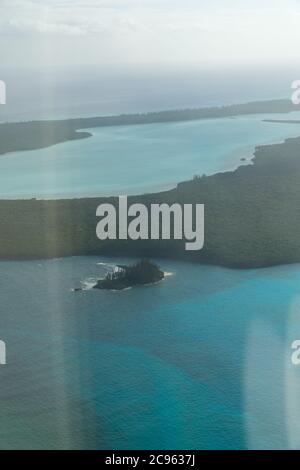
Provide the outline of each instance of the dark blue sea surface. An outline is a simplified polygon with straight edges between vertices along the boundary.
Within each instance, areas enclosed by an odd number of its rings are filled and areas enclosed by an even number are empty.
[[[173,66],[161,67],[152,65],[147,67],[139,66],[118,66],[36,67],[25,66],[7,67],[1,64],[1,79],[7,83],[7,104],[0,107],[0,121],[24,121],[44,119],[63,119],[75,117],[84,117],[165,110],[229,105],[235,103],[282,98],[291,99],[291,83],[299,77],[299,68],[296,63],[290,67],[235,67],[229,66],[213,68],[205,68],[199,64],[181,67]]]
[[[96,278],[103,276],[112,263],[129,260],[92,257],[80,257],[45,261],[0,262],[0,338],[7,343],[7,365],[0,367],[0,448],[175,449],[288,448],[297,446],[298,398],[300,370],[290,362],[290,343],[300,337],[300,265],[257,270],[234,270],[158,259],[161,268],[172,274],[160,283],[118,292],[88,289]],[[75,293],[72,288],[84,285],[87,290]]]

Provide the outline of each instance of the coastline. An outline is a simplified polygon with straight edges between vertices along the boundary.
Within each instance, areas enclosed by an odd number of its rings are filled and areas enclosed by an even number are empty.
[[[279,143],[264,144],[256,147],[252,157],[235,169],[200,177],[191,181],[179,182],[174,188],[127,197],[130,203],[143,203],[146,207],[153,203],[205,204],[205,242],[203,250],[196,252],[187,252],[184,248],[184,240],[113,240],[99,241],[96,236],[96,208],[102,203],[117,203],[117,196],[99,196],[52,199],[0,199],[0,215],[2,222],[0,237],[0,260],[26,260],[59,258],[72,256],[99,255],[175,259],[231,268],[246,269],[266,267],[300,262],[300,212],[298,208],[300,200],[300,162],[298,156],[300,137],[286,139]]]
[[[152,203],[204,203],[206,210],[205,242],[203,250],[196,252],[185,252],[183,240],[109,240],[102,242],[96,238],[96,207],[105,202],[116,204],[117,197],[50,200],[0,200],[0,216],[2,221],[2,229],[0,235],[0,260],[25,260],[58,258],[85,255],[101,255],[176,259],[232,268],[248,269],[295,263],[300,262],[300,212],[299,208],[300,194],[299,180],[300,174],[300,162],[298,156],[300,137],[287,139],[284,143],[260,146],[256,148],[252,165],[243,165],[234,171],[201,177],[196,180],[181,182],[172,190],[138,196],[128,196],[129,203],[141,203],[147,206]]]
[[[85,118],[75,118],[63,120],[47,120],[9,123],[9,122],[0,123],[0,155],[18,151],[34,150],[46,148],[60,143],[88,138],[92,137],[92,133],[85,130],[92,128],[128,125],[141,125],[153,123],[162,123],[179,122],[227,117],[232,118],[236,116],[262,114],[279,114],[288,113],[299,110],[299,106],[295,105],[289,100],[280,100],[260,101],[228,106],[164,111],[136,114],[127,114],[116,116],[109,116]]]

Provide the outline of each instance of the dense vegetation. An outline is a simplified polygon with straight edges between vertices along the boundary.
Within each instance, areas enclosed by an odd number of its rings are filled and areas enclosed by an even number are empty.
[[[106,277],[98,281],[95,287],[97,289],[110,289],[121,290],[129,287],[148,284],[160,281],[164,278],[164,274],[157,265],[146,259],[144,259],[130,266],[123,265],[118,267],[118,269],[111,273],[107,273]]]
[[[205,244],[203,250],[191,252],[185,250],[185,241],[175,240],[115,240],[99,241],[96,236],[96,209],[100,203],[108,202],[117,205],[117,198],[94,198],[44,201],[40,200],[8,201],[0,200],[0,259],[22,259],[45,258],[73,255],[89,255],[100,254],[169,257],[236,267],[258,267],[300,261],[300,138],[286,140],[284,144],[260,147],[256,150],[254,165],[243,166],[235,171],[208,176],[195,176],[192,181],[180,183],[175,189],[166,192],[129,197],[128,204],[139,202],[148,206],[152,203],[205,203]],[[215,108],[188,110],[121,116],[77,119],[62,121],[48,121],[8,124],[0,124],[0,153],[45,147],[63,141],[89,137],[90,133],[79,131],[90,127],[199,119],[258,113],[280,113],[294,110],[295,106],[290,101],[278,100]]]
[[[196,178],[192,181],[180,183],[175,189],[160,193],[128,197],[128,203],[138,202],[147,205],[154,203],[205,203],[205,244],[203,250],[191,252],[185,250],[183,240],[149,240],[145,241],[117,240],[99,241],[96,236],[96,207],[104,202],[119,204],[117,198],[100,198],[42,201],[35,200],[19,201],[0,201],[0,259],[11,259],[47,258],[74,255],[93,255],[97,254],[124,255],[132,255],[142,257],[167,257],[234,267],[259,267],[285,263],[300,262],[300,138],[288,139],[284,144],[264,146],[257,148],[253,165],[242,166],[235,171]]]
[[[15,123],[4,123],[0,124],[0,154],[16,151],[43,148],[66,141],[86,138],[92,135],[88,132],[84,132],[81,130],[96,127],[123,125],[143,124],[161,122],[167,122],[226,117],[248,114],[273,113],[284,113],[292,111],[298,108],[288,100],[272,100],[274,101],[258,102],[220,107],[166,111],[150,113],[114,116],[85,118],[72,119],[56,121],[39,121]]]

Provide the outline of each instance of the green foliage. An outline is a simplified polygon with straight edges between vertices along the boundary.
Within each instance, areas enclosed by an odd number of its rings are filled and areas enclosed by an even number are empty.
[[[165,257],[243,268],[268,266],[285,263],[300,262],[300,138],[289,139],[283,144],[263,146],[256,149],[253,165],[242,166],[235,171],[203,177],[197,177],[190,181],[178,184],[176,189],[159,193],[128,197],[128,204],[141,203],[148,207],[153,203],[205,204],[205,242],[203,250],[191,252],[185,250],[185,242],[180,240],[112,240],[100,241],[96,236],[96,209],[100,204],[107,203],[118,205],[118,198],[93,198],[66,200],[48,200],[0,201],[0,259],[19,259],[46,258],[76,255],[98,255],[103,254],[132,256],[144,258]],[[152,270],[144,264],[133,268],[130,275],[134,276],[138,270],[147,276]],[[8,140],[12,145],[15,125],[6,125],[9,131]],[[82,124],[82,120],[76,121],[76,126]],[[0,137],[3,129],[0,124]],[[2,149],[6,146],[1,142]]]

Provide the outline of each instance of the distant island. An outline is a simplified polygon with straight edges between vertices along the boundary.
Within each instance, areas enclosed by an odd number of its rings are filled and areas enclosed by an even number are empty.
[[[290,263],[300,262],[300,137],[288,139],[283,143],[257,147],[251,165],[241,165],[237,170],[207,176],[200,175],[189,181],[179,183],[176,188],[168,191],[129,197],[128,204],[141,203],[147,206],[154,203],[205,204],[205,243],[202,251],[186,252],[183,240],[110,240],[100,241],[96,235],[96,208],[103,203],[117,204],[117,197],[102,197],[56,200],[0,200],[0,258],[9,260],[53,258],[69,256],[92,255],[132,256],[142,258],[169,258],[223,266],[234,268],[257,268]]]
[[[170,110],[157,112],[111,116],[69,119],[65,120],[48,120],[0,124],[0,155],[10,152],[32,150],[44,148],[63,142],[88,138],[93,135],[89,132],[83,130],[85,129],[104,127],[126,125],[138,125],[154,123],[187,121],[205,119],[232,117],[243,115],[264,114],[272,113],[277,114],[286,113],[299,110],[298,106],[293,104],[290,100],[273,100],[269,101],[255,102],[227,106],[206,108],[175,110]]]
[[[154,263],[146,259],[144,259],[130,266],[124,265],[118,265],[112,273],[108,273],[104,279],[100,279],[94,287],[94,289],[117,290],[122,290],[131,287],[154,283],[164,279],[164,272]]]

